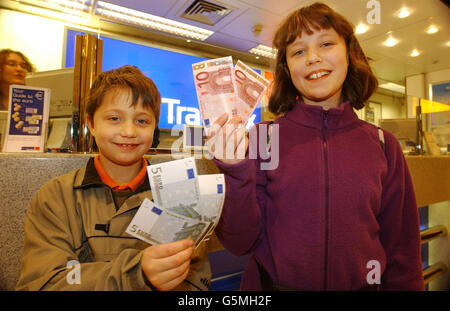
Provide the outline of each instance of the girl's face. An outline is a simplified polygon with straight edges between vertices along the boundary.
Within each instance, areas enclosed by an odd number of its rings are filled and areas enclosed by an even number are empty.
[[[339,106],[341,99],[342,89],[347,73],[348,68],[347,51],[344,39],[332,28],[315,31],[310,35],[303,33],[301,38],[297,37],[295,41],[288,45],[286,51],[287,64],[292,82],[306,104],[319,105],[326,109]]]

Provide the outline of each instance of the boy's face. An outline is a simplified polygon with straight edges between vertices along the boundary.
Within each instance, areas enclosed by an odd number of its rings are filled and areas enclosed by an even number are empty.
[[[131,91],[126,89],[118,88],[107,92],[103,99],[101,104],[94,113],[93,121],[87,116],[87,124],[91,133],[95,138],[99,150],[100,158],[106,164],[110,164],[124,166],[130,166],[141,162],[141,158],[148,150],[151,146],[155,127],[155,117],[152,109],[144,109],[141,97],[135,107],[131,107],[132,99]]]
[[[302,97],[305,103],[309,104],[318,105],[329,108],[338,106],[342,91],[343,84],[347,74],[348,66],[346,45],[344,40],[333,28],[316,31],[310,35],[303,33],[302,37],[297,39],[287,47],[286,54],[287,62],[292,82]]]

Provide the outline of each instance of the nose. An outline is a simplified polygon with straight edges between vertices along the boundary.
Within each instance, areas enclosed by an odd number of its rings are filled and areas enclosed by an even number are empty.
[[[307,52],[306,59],[307,65],[311,65],[322,61],[320,55],[317,50],[313,49],[309,49]]]
[[[123,137],[136,137],[136,125],[131,121],[126,121],[122,123],[121,128],[120,135]]]

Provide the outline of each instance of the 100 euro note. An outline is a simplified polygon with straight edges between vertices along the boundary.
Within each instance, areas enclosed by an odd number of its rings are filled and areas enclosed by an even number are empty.
[[[227,113],[229,119],[237,113],[236,106],[235,90],[233,80],[233,67],[232,56],[204,61],[192,65],[195,85],[200,109],[206,134],[209,135],[210,128],[217,118],[225,112]]]
[[[197,177],[197,172],[194,157],[166,162],[148,166],[147,170],[153,196],[155,203],[158,207],[169,209],[170,208],[180,208],[184,206],[188,206],[193,204],[197,204],[199,200],[199,191]]]
[[[269,81],[268,81],[258,74],[252,69],[239,60],[238,61],[233,71],[233,78],[236,91],[236,101],[237,113],[242,116],[243,124],[246,124],[248,120],[253,113],[258,103],[261,99],[269,84]]]
[[[150,244],[160,244],[169,243],[188,238],[192,239],[197,247],[200,244],[211,225],[210,223],[191,219],[169,211],[163,208],[157,207],[153,202],[146,198],[141,205],[126,230],[127,233],[140,239]]]

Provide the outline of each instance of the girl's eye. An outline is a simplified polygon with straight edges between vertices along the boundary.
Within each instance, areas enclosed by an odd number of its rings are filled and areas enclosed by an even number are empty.
[[[332,43],[330,42],[326,42],[321,45],[327,47],[332,45]]]
[[[108,120],[113,121],[117,121],[120,119],[117,117],[113,116],[108,118],[110,119]]]
[[[295,55],[299,55],[303,54],[304,51],[302,50],[297,50],[299,51],[295,52]]]

